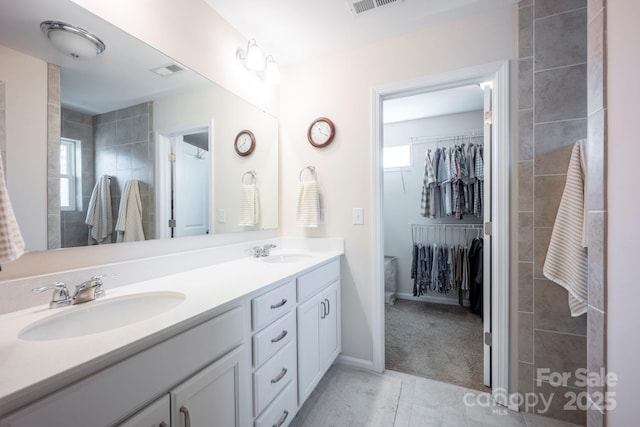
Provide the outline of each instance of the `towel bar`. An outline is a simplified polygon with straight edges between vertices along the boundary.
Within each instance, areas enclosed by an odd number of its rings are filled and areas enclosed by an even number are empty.
[[[250,175],[252,178],[253,176],[253,184],[256,184],[257,180],[257,175],[255,170],[251,170],[246,172],[242,175],[241,181],[243,185],[244,184],[246,175]]]
[[[315,181],[316,177],[316,170],[314,166],[306,166],[301,169],[299,173],[299,182],[302,182],[302,173],[306,170],[308,169],[310,172],[314,181]]]

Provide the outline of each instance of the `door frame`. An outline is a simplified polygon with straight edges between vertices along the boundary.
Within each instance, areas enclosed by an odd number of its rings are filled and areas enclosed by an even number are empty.
[[[508,406],[510,353],[509,326],[509,282],[510,259],[509,255],[510,185],[510,106],[509,83],[509,61],[505,60],[377,87],[372,89],[372,133],[373,137],[372,158],[372,236],[371,266],[373,315],[372,319],[373,341],[373,370],[383,372],[385,368],[384,265],[383,192],[382,147],[383,124],[382,119],[382,100],[433,90],[439,90],[486,81],[493,81],[492,103],[493,107],[492,117],[491,160],[492,167],[491,194],[492,224],[491,228],[492,254],[491,258],[492,290],[491,298],[492,350],[491,372],[493,396],[500,405]]]
[[[209,154],[209,182],[210,186],[209,213],[209,235],[214,234],[214,230],[215,224],[213,220],[214,204],[214,158],[215,154],[214,149],[214,121],[212,120],[207,123],[192,124],[183,126],[179,126],[156,130],[155,135],[156,146],[155,153],[155,180],[157,189],[155,202],[156,210],[156,238],[169,238],[168,227],[169,216],[168,211],[171,200],[171,169],[168,159],[169,154],[172,153],[172,139],[177,136],[206,131],[208,132]]]

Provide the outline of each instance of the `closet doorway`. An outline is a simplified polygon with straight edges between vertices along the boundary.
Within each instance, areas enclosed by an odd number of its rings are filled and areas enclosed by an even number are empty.
[[[493,389],[498,402],[507,405],[508,361],[508,213],[508,63],[497,63],[374,90],[374,120],[375,126],[374,173],[375,197],[373,210],[375,303],[374,330],[374,366],[377,370],[392,369],[479,390]]]

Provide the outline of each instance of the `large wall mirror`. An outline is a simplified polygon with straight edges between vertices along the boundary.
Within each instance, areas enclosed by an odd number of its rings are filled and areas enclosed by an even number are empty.
[[[33,182],[22,182],[13,202],[29,251],[110,243],[278,228],[278,126],[277,119],[68,0],[0,0],[0,80],[5,84],[6,108],[6,147],[0,147],[7,167],[7,182],[13,180],[11,161],[26,161],[23,156],[47,159],[24,165],[48,169]],[[39,27],[42,21],[60,21],[80,27],[99,37],[106,46],[104,52],[91,59],[73,59],[57,50]],[[19,138],[12,140],[12,126],[35,126],[41,120],[46,120],[47,136],[35,148],[39,153],[21,151]],[[250,155],[240,156],[233,147],[236,137],[242,130],[250,130],[255,138],[255,148]],[[42,103],[41,110],[33,107],[36,101]],[[135,211],[142,211],[138,220]]]

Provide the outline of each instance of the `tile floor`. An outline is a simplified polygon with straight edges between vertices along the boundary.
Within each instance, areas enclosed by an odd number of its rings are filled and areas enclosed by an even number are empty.
[[[393,423],[372,421],[369,415],[374,409],[364,405],[343,400],[338,403],[340,408],[335,407],[335,412],[343,412],[348,415],[341,419],[350,420],[344,423],[330,422],[331,427],[429,427],[433,426],[450,427],[574,427],[577,425],[527,413],[519,413],[507,410],[500,406],[473,404],[477,402],[491,402],[490,394],[453,385],[393,371],[387,371],[381,376],[387,376],[401,380],[401,385]],[[322,381],[302,408],[292,424],[296,426],[315,427],[327,427],[328,424],[316,421],[322,419],[322,414],[312,414],[314,402],[326,398],[328,393],[336,393],[329,384],[322,386]],[[354,380],[363,381],[363,375],[371,375],[371,382],[380,381],[379,374],[357,370],[343,366],[333,366],[332,370],[339,370],[341,375],[353,375]],[[368,415],[359,417],[354,412],[362,411]],[[370,421],[358,423],[353,421],[358,419]],[[465,404],[465,400],[471,404]]]

